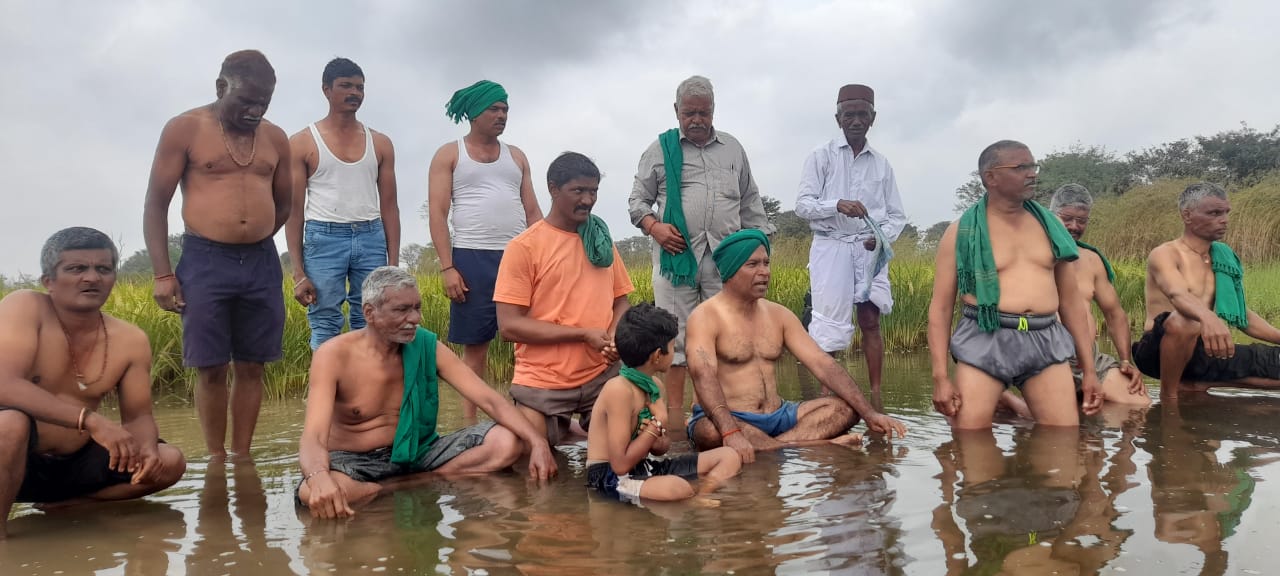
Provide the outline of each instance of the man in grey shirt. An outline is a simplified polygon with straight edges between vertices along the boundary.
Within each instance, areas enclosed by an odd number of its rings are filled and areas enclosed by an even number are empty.
[[[671,419],[677,414],[684,416],[684,395],[687,366],[684,349],[686,319],[695,307],[721,290],[720,277],[710,254],[725,237],[743,228],[756,228],[772,233],[744,148],[732,135],[713,129],[714,95],[710,80],[694,75],[678,85],[674,107],[679,126],[660,135],[641,157],[629,203],[630,221],[654,239],[653,262],[653,290],[656,304],[679,318],[679,335],[675,342],[675,359],[665,381]],[[668,181],[679,180],[679,186],[668,187]]]

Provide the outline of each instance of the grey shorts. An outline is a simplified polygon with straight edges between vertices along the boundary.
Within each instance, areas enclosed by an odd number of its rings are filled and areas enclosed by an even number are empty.
[[[710,253],[701,258],[697,274],[697,285],[692,287],[674,285],[660,273],[658,259],[654,261],[652,280],[655,305],[675,315],[678,320],[678,334],[674,344],[674,354],[673,365],[682,366],[687,364],[685,349],[685,339],[687,319],[695,307],[721,291],[722,285],[718,271]]]
[[[544,415],[548,443],[554,446],[569,435],[570,420],[574,414],[579,415],[579,422],[584,430],[589,428],[593,407],[604,384],[611,378],[618,375],[620,370],[620,363],[615,362],[594,378],[576,388],[562,389],[548,389],[531,387],[512,383],[509,392],[516,405],[530,408]]]
[[[1065,362],[1075,355],[1074,343],[1069,333],[1054,315],[1034,315],[1022,316],[1000,313],[1000,328],[990,333],[981,331],[975,318],[976,310],[967,304],[950,340],[950,351],[954,361],[975,367],[1008,386],[1012,385],[1021,389],[1025,382],[1050,366]],[[1021,323],[1025,328],[1019,329]]]
[[[392,447],[388,446],[365,452],[352,452],[339,450],[329,451],[330,470],[339,472],[361,482],[375,482],[391,477],[434,470],[444,465],[464,452],[481,444],[489,431],[496,426],[496,422],[486,421],[453,432],[439,437],[422,460],[415,465],[407,466],[391,462]],[[302,484],[300,481],[294,493],[296,498]]]
[[[1100,384],[1105,379],[1107,374],[1111,370],[1119,368],[1120,364],[1117,359],[1109,355],[1102,353],[1095,353],[1095,373]],[[1076,390],[1080,391],[1082,386],[1083,374],[1078,365],[1076,357],[1073,357],[1068,361],[1071,368]]]

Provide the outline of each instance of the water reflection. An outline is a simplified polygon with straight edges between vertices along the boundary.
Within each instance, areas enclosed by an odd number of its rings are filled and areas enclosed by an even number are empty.
[[[862,448],[821,447],[764,454],[715,495],[719,508],[699,508],[677,503],[640,508],[604,500],[584,488],[583,446],[566,447],[557,455],[561,477],[541,486],[516,473],[435,483],[380,499],[347,521],[314,521],[292,505],[302,408],[298,401],[264,405],[254,463],[212,461],[200,457],[201,436],[190,406],[159,407],[156,417],[167,440],[193,455],[188,475],[178,486],[144,501],[106,504],[45,513],[21,506],[10,526],[14,539],[0,543],[0,574],[343,574],[347,573],[522,574],[1047,574],[1264,574],[1274,572],[1273,536],[1280,527],[1280,483],[1264,482],[1280,473],[1280,397],[1238,393],[1185,396],[1178,404],[1139,409],[1109,407],[1076,430],[1052,430],[1004,422],[990,432],[955,434],[930,409],[929,369],[926,357],[891,356],[886,363],[885,407],[912,427],[908,438],[891,443],[875,438]],[[778,364],[780,388],[790,398],[812,397],[820,391],[804,370],[786,361]],[[440,420],[446,429],[462,423],[456,401],[446,391]],[[863,373],[858,356],[845,360],[855,374]]]

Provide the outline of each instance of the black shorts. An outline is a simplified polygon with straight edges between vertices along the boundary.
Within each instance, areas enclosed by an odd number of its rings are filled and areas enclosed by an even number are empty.
[[[493,298],[498,270],[504,251],[454,248],[452,252],[454,267],[463,278],[468,290],[462,303],[450,302],[450,316],[447,340],[452,343],[465,345],[484,344],[493,340],[497,333],[496,307]]]
[[[282,356],[282,342],[285,317],[282,270],[274,240],[269,237],[257,243],[233,245],[221,243],[188,234],[183,236],[183,252],[175,271],[186,305],[182,311],[183,337],[183,362],[186,367],[204,368],[224,365],[232,361],[263,363],[279,360]]]
[[[16,498],[16,502],[47,503],[58,502],[92,494],[111,486],[130,482],[133,475],[109,470],[110,455],[106,448],[90,439],[80,450],[68,455],[37,454],[38,438],[36,421],[28,415],[30,426],[25,475]]]
[[[647,458],[642,460],[626,475],[619,477],[613,470],[608,462],[590,462],[587,468],[587,486],[604,495],[625,502],[638,503],[640,487],[645,480],[655,476],[673,475],[692,480],[698,478],[698,454],[684,454],[663,459]]]
[[[1230,358],[1210,358],[1205,351],[1203,341],[1197,337],[1196,347],[1182,374],[1181,380],[1203,382],[1230,382],[1252,377],[1280,379],[1280,347],[1263,344],[1235,344],[1235,354]],[[1132,348],[1134,365],[1144,374],[1155,379],[1160,379],[1160,347],[1164,333],[1164,324],[1171,312],[1165,312],[1154,318],[1152,329],[1144,333],[1139,341],[1133,343]]]

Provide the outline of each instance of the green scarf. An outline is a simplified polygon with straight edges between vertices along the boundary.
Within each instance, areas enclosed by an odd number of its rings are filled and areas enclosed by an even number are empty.
[[[607,268],[612,265],[614,257],[614,247],[609,228],[605,222],[598,216],[591,214],[586,222],[577,228],[577,232],[582,239],[585,251],[589,261],[596,267]]]
[[[682,204],[682,178],[683,154],[681,146],[679,129],[671,129],[659,135],[658,140],[663,153],[666,182],[666,199],[662,221],[675,227],[686,242],[686,249],[678,254],[672,254],[660,247],[660,274],[669,280],[673,285],[696,286],[696,280],[698,263],[689,244],[690,240]]]
[[[456,123],[460,123],[464,118],[470,120],[475,118],[485,111],[488,107],[499,101],[507,102],[508,94],[501,85],[487,80],[482,80],[470,86],[456,91],[446,106],[446,115]]]
[[[625,365],[620,371],[621,375],[642,391],[646,393],[648,400],[651,403],[656,401],[660,398],[661,392],[655,380],[650,376],[634,368]],[[637,426],[633,432],[632,436],[633,440],[638,435],[640,427],[644,421],[653,417],[652,413],[647,405],[640,410],[637,419]]]
[[[1101,260],[1105,269],[1106,275],[1109,283],[1114,284],[1115,280],[1115,274],[1113,269],[1107,258],[1104,256],[1098,248],[1079,240],[1076,240],[1076,246],[1089,250],[1095,253]]]
[[[719,271],[722,282],[727,282],[751,256],[757,248],[762,245],[766,248],[767,253],[771,254],[771,247],[767,235],[758,229],[743,229],[730,235],[723,240],[713,252],[712,257]]]
[[[987,223],[988,195],[984,196],[960,217],[955,246],[959,294],[973,294],[977,300],[979,328],[985,332],[993,332],[999,328],[999,317],[998,304],[1000,296],[999,283]],[[1078,257],[1078,250],[1073,240],[1059,219],[1050,211],[1034,201],[1023,201],[1023,207],[1035,217],[1044,229],[1050,241],[1055,261],[1075,261]]]
[[[437,439],[436,422],[439,406],[437,369],[436,362],[437,338],[435,334],[419,326],[414,340],[401,346],[404,374],[404,393],[393,443],[391,463],[417,467]]]
[[[1214,241],[1209,250],[1215,277],[1215,295],[1214,312],[1228,324],[1242,330],[1248,327],[1248,319],[1243,286],[1243,272],[1241,263],[1234,251],[1226,243]]]

